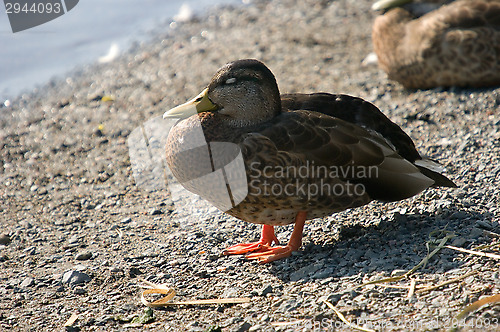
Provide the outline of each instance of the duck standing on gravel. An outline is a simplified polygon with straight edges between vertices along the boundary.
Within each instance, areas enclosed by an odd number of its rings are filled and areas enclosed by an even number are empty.
[[[457,1],[443,0],[414,1],[408,0],[382,0],[375,3],[372,8],[376,10],[388,10],[385,14],[378,16],[375,20],[372,32],[372,41],[379,65],[387,74],[390,79],[400,82],[407,88],[421,89],[456,86],[463,87],[482,87],[500,85],[500,0],[461,0]]]
[[[242,220],[263,225],[262,236],[259,242],[238,244],[225,249],[224,254],[247,254],[247,259],[255,259],[263,263],[287,257],[301,246],[304,221],[368,204],[371,200],[396,201],[411,197],[432,186],[456,187],[454,183],[439,173],[441,169],[437,163],[421,157],[410,138],[373,105],[359,98],[325,93],[280,95],[274,75],[264,64],[256,60],[248,59],[229,63],[218,70],[205,90],[195,98],[166,112],[163,118],[181,118],[168,134],[166,146],[167,163],[174,176],[188,190],[199,195],[227,213]],[[288,245],[280,246],[274,232],[274,226],[296,223]],[[231,203],[228,207],[221,207],[221,203],[229,194]],[[241,167],[227,167],[235,162],[242,155]],[[217,173],[222,177],[211,176]]]

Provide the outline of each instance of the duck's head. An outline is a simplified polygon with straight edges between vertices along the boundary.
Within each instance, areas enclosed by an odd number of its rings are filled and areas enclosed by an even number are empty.
[[[261,61],[250,59],[232,61],[218,70],[207,87],[197,97],[164,113],[163,118],[178,118],[183,119],[198,113],[210,112],[217,116],[219,121],[224,122],[227,126],[236,127],[251,126],[271,119],[281,112],[281,102],[279,90],[274,75]]]

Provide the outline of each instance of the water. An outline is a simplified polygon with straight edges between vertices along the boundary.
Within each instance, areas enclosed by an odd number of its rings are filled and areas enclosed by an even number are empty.
[[[146,40],[155,27],[166,26],[184,5],[192,9],[196,14],[200,14],[203,9],[216,4],[239,4],[242,0],[81,0],[73,9],[62,16],[39,26],[13,34],[4,7],[0,3],[0,103],[18,94],[31,89],[55,76],[59,76],[75,67],[96,61],[112,49],[126,51],[133,41]]]

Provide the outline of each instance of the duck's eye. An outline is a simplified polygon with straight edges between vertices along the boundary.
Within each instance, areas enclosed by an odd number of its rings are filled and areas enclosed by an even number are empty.
[[[232,77],[234,78],[230,78],[225,81],[225,84],[232,84],[236,82],[236,78]]]

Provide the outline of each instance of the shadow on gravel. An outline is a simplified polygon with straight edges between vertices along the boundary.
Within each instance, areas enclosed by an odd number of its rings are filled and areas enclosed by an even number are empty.
[[[477,245],[487,243],[490,232],[498,233],[500,230],[492,228],[488,220],[491,217],[487,214],[461,211],[454,209],[450,210],[444,209],[441,213],[405,214],[395,213],[393,218],[369,225],[357,224],[346,226],[338,225],[336,239],[328,238],[328,234],[320,236],[324,243],[305,243],[304,249],[288,259],[275,264],[271,270],[283,281],[310,281],[315,279],[322,280],[351,276],[361,273],[382,273],[389,275],[396,273],[400,270],[409,270],[419,263],[448,234],[452,233],[456,235],[446,243],[457,247],[470,248],[471,244]],[[423,273],[442,273],[459,267],[465,263],[458,258],[461,253],[444,247],[440,252],[433,256],[427,265],[417,271]]]

